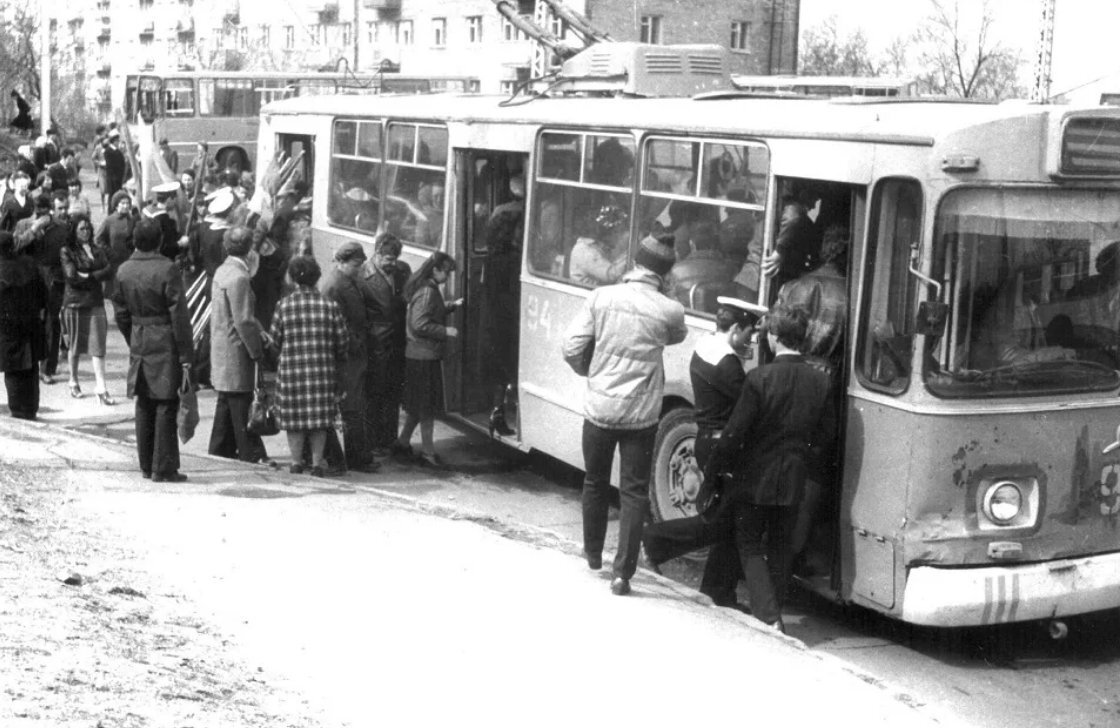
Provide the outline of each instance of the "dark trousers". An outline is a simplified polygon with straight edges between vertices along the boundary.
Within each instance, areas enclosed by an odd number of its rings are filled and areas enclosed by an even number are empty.
[[[772,506],[758,505],[737,499],[732,505],[735,539],[744,575],[752,613],[764,623],[771,624],[779,620],[790,571],[789,537],[797,514],[797,506]]]
[[[39,372],[35,369],[15,371],[5,371],[4,376],[10,413],[12,417],[22,419],[36,419],[40,401]]]
[[[346,394],[340,406],[343,425],[343,441],[345,452],[345,460],[347,468],[356,468],[372,461],[366,424],[366,401],[365,390],[367,365],[365,361],[348,361],[343,368],[344,381],[342,385]]]
[[[142,369],[138,374],[135,391],[135,420],[137,451],[141,471],[148,474],[168,475],[178,472],[180,467],[179,446],[177,435],[177,415],[179,407],[179,398],[169,399],[156,399],[151,397]]]
[[[643,540],[647,556],[653,563],[658,564],[706,547],[709,551],[699,590],[720,605],[736,604],[736,588],[741,572],[734,534],[734,523],[727,499],[722,499],[715,513],[670,520],[650,525],[646,528]],[[718,434],[711,429],[699,428],[693,451],[699,468],[703,471],[706,467],[712,450],[718,440]]]
[[[370,448],[388,448],[395,442],[398,436],[405,363],[403,350],[395,348],[379,348],[371,353],[365,375],[365,386],[366,402],[365,417],[366,421],[365,428]]]
[[[47,316],[44,325],[46,340],[46,356],[42,366],[43,372],[52,376],[57,375],[61,338],[61,316],[62,302],[65,288],[63,283],[48,284],[48,302]]]
[[[249,432],[247,426],[253,396],[252,392],[218,392],[213,426],[208,450],[209,454],[250,462],[258,462],[266,457],[265,447],[260,437]]]
[[[640,430],[622,430],[601,428],[585,420],[582,433],[582,446],[586,472],[582,496],[584,547],[588,555],[601,555],[604,546],[607,528],[611,485],[610,480],[615,448],[619,448],[620,459],[620,522],[619,543],[612,570],[615,577],[630,579],[636,571],[645,521],[649,510],[648,491],[656,432],[656,426]]]

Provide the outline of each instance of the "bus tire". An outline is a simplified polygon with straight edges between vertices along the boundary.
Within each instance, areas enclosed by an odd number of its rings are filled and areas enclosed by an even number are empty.
[[[695,498],[703,476],[696,464],[694,446],[697,429],[693,409],[685,407],[677,407],[664,414],[659,423],[654,447],[653,464],[649,492],[652,517],[654,521],[664,521],[696,515]]]

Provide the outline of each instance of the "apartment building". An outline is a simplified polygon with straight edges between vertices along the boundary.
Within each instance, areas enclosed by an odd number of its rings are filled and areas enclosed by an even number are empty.
[[[507,91],[548,62],[537,44],[500,13],[492,0],[56,0],[50,4],[53,51],[61,83],[76,79],[91,106],[107,113],[121,102],[124,75],[141,70],[217,69],[236,70],[384,69],[418,75],[472,77],[482,92]],[[757,74],[796,72],[799,0],[567,0],[565,5],[585,15],[592,24],[616,40],[659,44],[717,43],[731,50],[732,73]],[[508,0],[519,16],[535,21],[558,37],[575,39],[543,0]]]

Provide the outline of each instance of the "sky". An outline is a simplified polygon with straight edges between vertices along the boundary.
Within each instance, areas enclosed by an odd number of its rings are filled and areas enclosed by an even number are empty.
[[[1056,0],[1051,94],[1060,93],[1103,76],[1120,74],[1120,55],[1116,51],[1117,30],[1120,26],[1120,3],[1116,0]],[[897,36],[912,31],[929,12],[930,0],[801,0],[801,29],[819,24],[834,14],[842,33],[862,29],[877,51]],[[1025,86],[1031,86],[1041,17],[1041,6],[1039,0],[988,0],[995,22],[993,31],[1001,43],[1020,50],[1026,62],[1021,78]],[[961,8],[974,12],[981,6],[980,0],[960,0]]]

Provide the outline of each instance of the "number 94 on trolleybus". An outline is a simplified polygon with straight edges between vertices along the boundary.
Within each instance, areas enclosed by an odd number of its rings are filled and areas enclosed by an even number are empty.
[[[765,302],[774,294],[758,263],[774,243],[785,198],[806,199],[815,225],[849,231],[848,313],[839,383],[842,396],[835,471],[817,506],[801,584],[823,594],[917,624],[949,627],[1051,619],[1120,606],[1120,110],[1013,104],[741,98],[719,94],[689,98],[547,97],[516,104],[487,96],[321,97],[280,101],[262,111],[260,158],[299,148],[313,186],[311,231],[314,255],[325,265],[342,242],[360,241],[371,256],[378,231],[396,233],[413,268],[434,250],[445,250],[460,262],[446,295],[466,297],[460,341],[445,363],[447,407],[452,416],[485,432],[493,407],[503,407],[511,434],[492,433],[514,447],[543,452],[580,468],[583,382],[562,363],[563,334],[592,288],[618,279],[642,237],[660,229],[674,233],[678,259],[667,292],[686,306],[689,339],[665,350],[666,380],[650,495],[654,518],[691,516],[701,475],[693,457],[694,421],[688,363],[698,339],[713,330],[717,296],[728,294]]]

